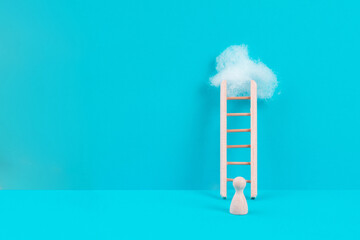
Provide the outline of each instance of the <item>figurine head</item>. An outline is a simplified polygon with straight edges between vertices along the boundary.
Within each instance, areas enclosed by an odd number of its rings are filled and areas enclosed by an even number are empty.
[[[240,191],[244,189],[246,185],[246,180],[242,177],[236,177],[233,181],[233,185],[236,191]]]

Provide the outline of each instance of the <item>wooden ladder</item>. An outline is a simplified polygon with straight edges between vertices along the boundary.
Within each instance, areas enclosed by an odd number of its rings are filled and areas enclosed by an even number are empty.
[[[254,200],[257,195],[257,86],[255,81],[251,79],[250,90],[250,97],[227,97],[227,88],[226,81],[221,82],[220,95],[220,194],[223,198],[227,197],[227,181],[233,181],[233,179],[227,177],[227,165],[250,165],[251,169],[251,180],[246,181],[251,184],[251,198]],[[227,148],[251,148],[251,162],[227,162]],[[227,145],[227,132],[251,132],[251,145]],[[251,122],[250,129],[227,129],[227,116],[250,116]],[[250,113],[227,113],[227,100],[250,100]]]

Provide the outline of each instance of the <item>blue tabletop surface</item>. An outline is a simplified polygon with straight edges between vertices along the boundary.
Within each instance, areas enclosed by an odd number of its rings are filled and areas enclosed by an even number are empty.
[[[242,216],[230,215],[229,210],[231,197],[225,200],[220,197],[218,191],[69,191],[58,191],[0,191],[1,208],[0,239],[177,239],[221,239],[275,239],[346,239],[360,239],[360,191],[270,191],[259,191],[258,199],[250,200],[246,191],[249,209],[248,215]]]

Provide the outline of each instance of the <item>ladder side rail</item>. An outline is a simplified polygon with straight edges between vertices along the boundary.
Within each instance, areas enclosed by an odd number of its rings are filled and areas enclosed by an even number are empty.
[[[220,91],[220,195],[224,198],[228,197],[227,196],[227,89],[226,82],[225,80],[221,82]]]
[[[255,199],[257,195],[257,85],[255,81],[251,80],[251,85],[250,89],[251,97],[250,101],[251,107],[250,105],[251,119],[251,199]]]

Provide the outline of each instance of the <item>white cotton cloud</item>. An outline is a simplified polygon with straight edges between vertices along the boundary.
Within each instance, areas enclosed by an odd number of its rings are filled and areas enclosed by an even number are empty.
[[[223,80],[227,80],[227,92],[228,96],[242,96],[250,94],[250,81],[252,80],[256,81],[258,90],[258,98],[264,99],[268,99],[272,97],[278,84],[276,75],[264,64],[260,61],[255,61],[249,58],[247,46],[245,45],[236,45],[229,47],[216,58],[217,65],[216,69],[218,73],[210,79],[211,84],[215,86],[219,86]]]

